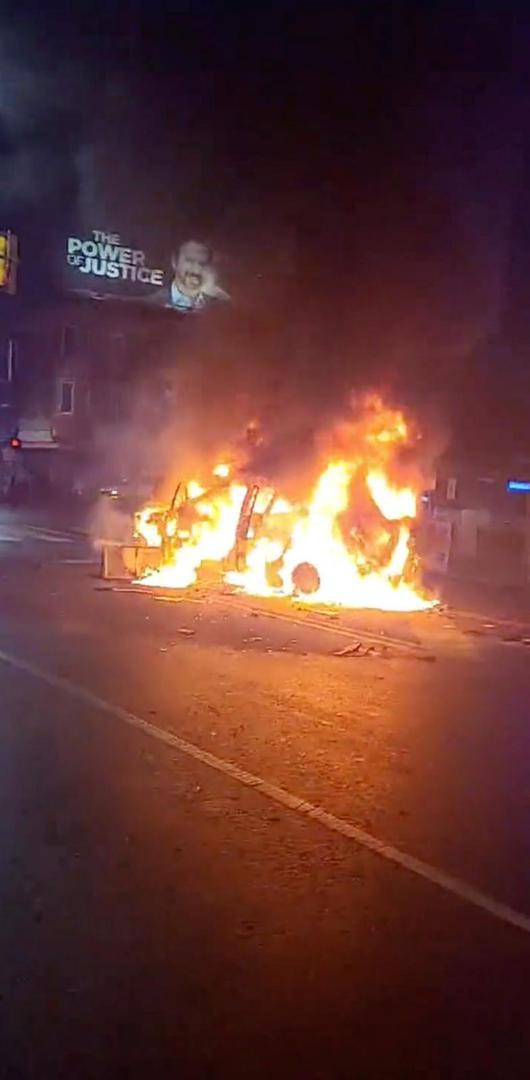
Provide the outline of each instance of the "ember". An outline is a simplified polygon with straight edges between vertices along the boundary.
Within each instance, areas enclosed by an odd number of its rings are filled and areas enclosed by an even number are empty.
[[[402,412],[386,409],[378,398],[368,400],[360,421],[342,427],[331,440],[333,449],[308,498],[293,504],[261,479],[248,482],[248,463],[244,481],[236,468],[220,462],[210,471],[210,480],[179,485],[170,508],[146,507],[136,517],[136,532],[148,545],[162,547],[162,567],[141,580],[143,585],[184,589],[195,582],[199,573],[214,564],[224,580],[252,596],[295,596],[308,602],[401,611],[421,610],[434,605],[417,584],[411,531],[416,514],[419,487],[398,482],[401,455],[415,439]]]

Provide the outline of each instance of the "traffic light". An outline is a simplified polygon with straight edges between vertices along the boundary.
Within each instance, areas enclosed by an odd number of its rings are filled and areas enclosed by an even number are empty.
[[[9,259],[8,261],[9,250],[8,235],[4,233],[0,233],[0,288],[4,287],[8,284],[9,270]]]
[[[9,444],[10,448],[14,450],[19,450],[22,446],[22,441],[16,436],[10,437]]]
[[[16,293],[16,274],[18,259],[18,241],[16,236],[8,230],[0,232],[0,289],[12,294]]]

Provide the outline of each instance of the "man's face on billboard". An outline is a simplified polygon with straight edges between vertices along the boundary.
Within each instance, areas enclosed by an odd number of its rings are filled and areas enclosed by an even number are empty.
[[[194,241],[189,241],[180,248],[177,260],[174,264],[177,283],[182,292],[192,297],[201,291],[205,278],[205,274],[210,262],[210,256],[207,246]]]

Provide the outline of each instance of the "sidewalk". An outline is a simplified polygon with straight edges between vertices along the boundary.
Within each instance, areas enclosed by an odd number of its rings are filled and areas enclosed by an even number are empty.
[[[487,582],[440,575],[428,583],[433,587],[443,603],[455,611],[470,613],[480,617],[530,623],[530,586],[500,586]]]

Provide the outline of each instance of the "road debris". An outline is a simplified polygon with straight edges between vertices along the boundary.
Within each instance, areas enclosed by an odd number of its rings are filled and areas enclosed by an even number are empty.
[[[115,593],[130,594],[142,596],[147,596],[151,595],[149,589],[140,584],[136,585],[133,584],[129,586],[111,586],[111,591]]]
[[[389,657],[389,648],[386,644],[362,646],[361,641],[356,641],[350,645],[346,646],[339,650],[334,651],[332,655],[345,658],[350,657],[366,657],[370,656],[384,658]]]
[[[184,601],[184,597],[178,596],[179,597],[165,596],[156,596],[152,598],[156,601],[154,602],[171,603],[175,604],[180,603]]]
[[[184,627],[178,629],[178,633],[183,636],[192,636],[196,633],[195,629],[188,628]]]
[[[342,649],[334,651],[333,655],[340,657],[348,657],[356,655],[365,655],[367,651],[361,652],[361,644],[360,640],[355,642],[342,648]]]

